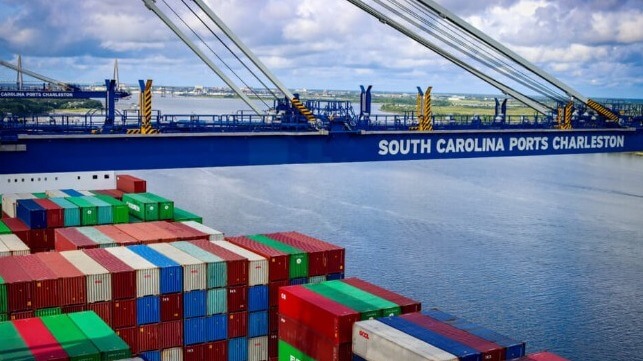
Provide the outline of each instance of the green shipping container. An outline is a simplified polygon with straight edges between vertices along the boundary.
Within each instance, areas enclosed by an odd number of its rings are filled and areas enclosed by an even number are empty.
[[[93,311],[85,311],[81,312],[68,314],[68,316],[71,320],[94,345],[100,352],[102,361],[109,361],[122,359],[131,357],[131,352],[127,344]]]
[[[35,360],[35,359],[15,327],[11,322],[2,322],[0,325],[0,360],[18,360],[23,361]]]
[[[314,361],[316,360],[307,355],[303,352],[286,342],[282,340],[278,340],[278,361],[290,361],[294,360],[303,361]]]
[[[87,337],[74,323],[67,315],[57,315],[53,316],[43,317],[41,320],[68,355],[70,361],[101,361],[101,355],[99,351]]]
[[[157,195],[153,193],[143,193],[139,194],[149,199],[158,203],[159,211],[159,220],[172,220],[174,215],[174,203],[173,201]]]
[[[80,208],[80,215],[81,225],[86,226],[97,225],[98,223],[97,207],[93,204],[84,199],[84,197],[68,197],[66,199]]]
[[[332,288],[373,305],[380,309],[383,317],[395,316],[401,314],[401,309],[399,305],[360,289],[347,283],[339,281],[329,281],[322,284]]]
[[[382,317],[382,313],[380,309],[373,305],[360,299],[354,297],[341,292],[322,283],[320,284],[310,284],[302,285],[306,288],[329,299],[339,303],[360,313],[361,320],[373,319]]]
[[[213,288],[226,287],[227,283],[227,266],[225,260],[191,243],[183,241],[170,243],[172,246],[206,263],[207,281],[207,288],[209,289]]]
[[[122,199],[124,203],[128,205],[129,210],[129,214],[134,216],[144,221],[151,221],[158,220],[159,216],[158,203],[151,200],[139,194],[124,194]]]
[[[282,243],[263,235],[250,235],[248,238],[282,252],[289,254],[289,279],[308,277],[308,265],[309,265],[307,252],[297,248]]]
[[[10,234],[11,232],[11,230],[7,227],[5,223],[3,223],[0,219],[0,234]]]
[[[4,314],[4,313],[8,312],[7,306],[8,302],[7,297],[7,291],[6,286],[2,277],[0,275],[0,313]]]
[[[34,314],[36,317],[40,317],[58,315],[62,314],[62,310],[59,306],[54,308],[48,308],[35,310]]]
[[[215,288],[207,291],[207,312],[208,316],[223,313],[227,313],[227,288]]]
[[[202,217],[182,209],[175,207],[174,208],[174,212],[173,217],[172,219],[177,222],[184,221],[194,221],[199,223],[203,223],[203,219]]]
[[[8,314],[4,313],[0,313],[0,322],[3,322],[8,320]]]
[[[44,199],[48,198],[47,194],[44,192],[39,192],[37,193],[32,193],[33,195],[34,196],[39,199]]]
[[[113,209],[112,205],[104,201],[93,196],[84,196],[83,199],[97,207],[97,222],[99,225],[106,224],[113,224]]]
[[[127,205],[117,199],[107,195],[101,194],[96,194],[95,197],[111,205],[112,206],[113,224],[128,223],[129,221],[129,209]]]
[[[64,198],[58,198],[50,198],[50,200],[56,204],[64,209],[64,227],[75,227],[81,225],[81,217],[80,208],[76,205]]]
[[[99,247],[102,248],[115,247],[119,246],[114,240],[95,228],[93,227],[78,227],[77,230],[81,233],[89,238],[96,243],[100,245]]]

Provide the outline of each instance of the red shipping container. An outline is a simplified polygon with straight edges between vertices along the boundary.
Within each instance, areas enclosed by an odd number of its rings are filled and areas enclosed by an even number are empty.
[[[348,342],[337,344],[331,340],[318,334],[313,329],[302,324],[288,317],[281,315],[279,318],[279,338],[316,360],[339,361],[352,361],[352,343]]]
[[[291,238],[283,233],[273,233],[265,235],[265,236],[296,248],[308,253],[308,259],[309,263],[308,276],[320,276],[328,274],[327,261],[327,254],[326,250],[319,247],[319,246],[308,243],[307,242]]]
[[[148,232],[152,232],[155,236],[159,238],[159,243],[170,242],[174,242],[180,240],[184,240],[171,230],[163,226],[163,224],[169,224],[168,222],[162,221],[155,221],[151,222],[136,223],[135,225],[144,230]]]
[[[228,339],[239,337],[244,337],[247,335],[248,325],[248,312],[242,312],[228,313]]]
[[[269,283],[269,307],[274,307],[278,306],[279,292],[279,288],[282,287],[289,286],[289,280],[284,280],[282,281],[274,281]]]
[[[159,324],[147,324],[149,325],[138,326],[138,336],[137,341],[138,351],[141,352],[157,350],[159,349]]]
[[[190,241],[197,246],[225,260],[226,261],[227,269],[228,286],[248,285],[248,259],[236,254],[209,241],[203,240]]]
[[[55,248],[55,228],[49,228],[43,230],[44,234],[44,239],[42,239],[42,241],[39,245],[41,249],[45,249],[48,251],[54,250]]]
[[[329,243],[307,235],[295,231],[291,232],[281,233],[283,235],[292,239],[307,243],[326,251],[326,265],[328,273],[345,273],[345,248]]]
[[[47,241],[46,234],[46,229],[31,229],[29,232],[29,239],[30,245],[28,244],[33,250],[40,249],[40,250],[45,249],[50,250],[49,246],[50,242]]]
[[[71,227],[69,228],[60,228],[55,230],[55,250],[60,252],[61,251],[98,248],[99,244],[93,241],[93,240],[77,230],[76,228]]]
[[[164,322],[160,323],[158,329],[159,335],[158,348],[163,349],[175,347],[181,347],[183,344],[183,320],[175,320],[177,321]]]
[[[209,240],[209,235],[206,234],[179,222],[172,222],[161,221],[157,222],[149,222],[155,224],[155,226],[162,228],[176,236],[178,239],[187,241],[192,240]]]
[[[47,228],[56,228],[64,226],[64,209],[52,201],[48,199],[34,199],[35,203],[42,207],[46,209],[46,218]]]
[[[289,280],[289,255],[253,240],[246,237],[226,237],[225,239],[230,242],[241,247],[257,254],[267,259],[269,272],[268,274],[269,282],[285,280]]]
[[[236,312],[243,311],[247,310],[248,296],[248,286],[236,286],[234,287],[227,287],[227,308],[228,312]]]
[[[307,289],[301,286],[290,286],[280,288],[279,311],[280,314],[293,319],[313,329],[317,333],[332,340],[336,344],[351,342],[352,338],[352,327],[354,323],[360,320],[360,315],[355,311],[334,301],[330,300]]]
[[[11,231],[14,234],[29,247],[31,248],[31,231],[29,227],[23,222],[17,218],[6,217],[2,219],[3,222]]]
[[[126,246],[131,245],[140,244],[140,241],[113,225],[100,225],[98,226],[94,226],[94,228],[113,240],[116,243],[122,246]]]
[[[123,191],[116,189],[105,189],[103,190],[95,190],[91,191],[92,193],[105,195],[110,196],[116,199],[121,200],[124,193]]]
[[[13,323],[15,327],[32,354],[36,361],[45,360],[50,361],[67,360],[69,359],[67,354],[52,334],[39,318],[29,318],[31,319],[26,319],[14,321]]]
[[[276,333],[278,332],[279,320],[278,307],[271,307],[268,312],[268,325],[269,329],[268,330],[269,333]]]
[[[112,328],[123,328],[136,326],[137,317],[137,304],[136,299],[129,299],[125,300],[121,299],[112,301],[113,305],[112,314]]]
[[[208,344],[200,344],[198,345],[184,346],[183,351],[183,361],[198,361],[207,360],[204,356],[206,348]]]
[[[419,312],[421,309],[421,303],[391,291],[357,278],[349,278],[341,281],[382,298],[400,306],[403,314],[408,313]]]
[[[121,337],[129,346],[134,354],[139,353],[138,346],[138,327],[129,327],[127,328],[114,329],[117,335]]]
[[[87,309],[87,305],[85,304],[81,304],[83,305],[72,305],[62,306],[61,309],[63,314],[72,313],[86,311]]]
[[[112,328],[112,311],[113,305],[112,301],[107,301],[103,302],[99,302],[87,304],[87,311],[93,311],[106,323]]]
[[[9,319],[11,320],[15,320],[26,319],[35,317],[35,313],[32,309],[28,311],[24,311],[9,313]]]
[[[52,252],[35,254],[58,278],[59,282],[58,288],[59,290],[59,305],[85,304],[87,299],[86,296],[86,279],[84,274],[70,263],[68,260],[58,253]]]
[[[279,338],[277,333],[270,333],[268,337],[268,354],[269,358],[277,358],[278,356],[278,344]]]
[[[146,181],[142,179],[129,175],[122,174],[116,176],[117,183],[116,184],[117,189],[125,193],[142,193],[146,192]]]
[[[154,235],[150,234],[136,226],[136,224],[130,223],[126,224],[117,224],[113,226],[130,237],[135,239],[137,244],[142,244],[157,243],[158,241]]]
[[[228,342],[224,340],[224,341],[211,342],[204,345],[204,356],[203,360],[228,360]]]
[[[84,253],[88,255],[111,273],[112,281],[112,297],[114,300],[123,299],[129,299],[136,298],[137,294],[136,279],[136,271],[125,263],[104,249],[93,249],[89,250],[84,250]]]
[[[35,255],[26,255],[24,256],[17,256],[15,259],[20,267],[30,276],[33,281],[33,290],[32,305],[34,310],[43,308],[58,307],[59,305],[59,293],[58,286],[59,284],[57,276]]]
[[[0,277],[2,277],[6,286],[7,294],[7,310],[9,313],[33,309],[32,301],[33,293],[33,280],[28,273],[23,270],[16,261],[17,256],[15,257],[0,257]]]
[[[165,294],[160,296],[160,305],[161,321],[164,322],[183,319],[183,293],[177,293],[173,294]]]
[[[496,361],[504,360],[505,356],[505,348],[499,345],[476,336],[447,324],[441,322],[428,316],[417,313],[412,313],[399,316],[424,328],[444,336],[459,343],[467,346],[481,353],[483,360]]]
[[[536,353],[530,354],[519,359],[517,360],[522,361],[568,361],[568,359],[562,357],[557,355],[550,352],[540,352]]]

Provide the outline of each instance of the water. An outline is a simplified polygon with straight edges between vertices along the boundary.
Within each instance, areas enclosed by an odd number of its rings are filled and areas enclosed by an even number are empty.
[[[176,205],[204,216],[204,223],[232,235],[296,230],[347,247],[347,276],[357,276],[422,301],[425,308],[437,307],[526,342],[529,352],[547,349],[573,360],[639,360],[643,350],[640,339],[643,334],[643,224],[643,157],[621,154],[585,155],[312,165],[300,165],[131,172],[148,180],[149,190],[176,200]]]

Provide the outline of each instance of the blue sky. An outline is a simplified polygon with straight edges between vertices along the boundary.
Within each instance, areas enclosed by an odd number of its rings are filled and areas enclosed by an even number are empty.
[[[213,9],[289,88],[330,89],[358,89],[360,84],[373,84],[375,89],[413,92],[416,86],[432,85],[435,92],[498,93],[494,89],[381,23],[344,0],[207,0]],[[64,81],[82,83],[97,83],[112,76],[114,58],[119,60],[121,82],[134,83],[139,79],[153,78],[156,85],[219,86],[224,84],[139,0],[115,1],[82,0],[0,0],[0,59],[15,62],[17,55],[22,54],[24,67]],[[442,5],[587,96],[643,98],[643,0],[438,0]],[[0,80],[14,80],[16,74],[3,68],[0,72]],[[179,0],[166,0],[174,5]]]

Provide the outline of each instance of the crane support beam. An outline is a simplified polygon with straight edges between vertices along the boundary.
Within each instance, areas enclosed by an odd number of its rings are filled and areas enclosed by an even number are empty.
[[[264,113],[260,108],[256,106],[248,96],[227,76],[221,70],[218,66],[199,49],[197,45],[192,42],[163,12],[157,7],[154,0],[143,0],[147,8],[156,14],[180,39],[214,72],[252,109],[256,114],[260,115]]]
[[[512,96],[512,97],[542,114],[548,115],[551,110],[542,104],[526,95],[519,92],[518,91],[503,84],[472,66],[461,60],[452,54],[426,39],[416,34],[399,23],[359,0],[348,0],[349,2],[405,35],[438,54],[451,62],[498,89],[504,93]]]

